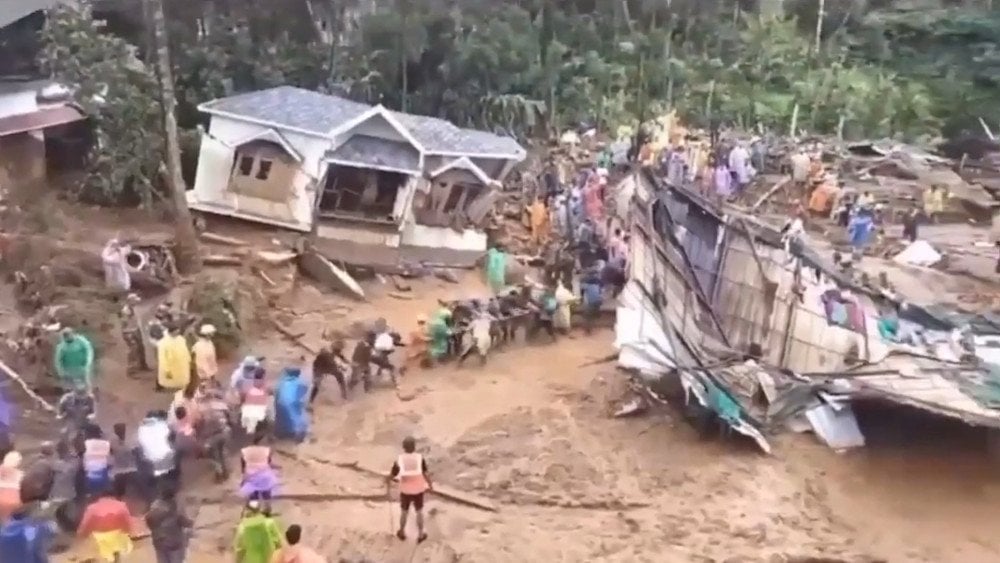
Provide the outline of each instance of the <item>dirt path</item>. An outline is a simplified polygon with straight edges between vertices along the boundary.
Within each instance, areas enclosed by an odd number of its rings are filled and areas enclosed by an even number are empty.
[[[300,523],[307,541],[337,562],[341,557],[385,563],[474,561],[478,563],[532,561],[684,562],[699,561],[783,561],[824,556],[846,561],[986,561],[1000,558],[1000,548],[989,525],[997,520],[1000,492],[974,462],[955,466],[933,461],[927,452],[884,454],[867,450],[842,457],[815,444],[809,436],[780,437],[776,456],[769,458],[735,444],[704,442],[673,413],[656,413],[640,419],[609,419],[609,401],[619,397],[622,377],[609,366],[578,368],[583,363],[609,354],[613,335],[607,331],[548,344],[515,346],[492,355],[485,368],[447,366],[410,375],[401,381],[401,398],[385,387],[343,403],[329,385],[317,406],[310,441],[300,446],[281,446],[295,457],[279,456],[286,491],[376,494],[384,491],[381,481],[334,464],[351,460],[387,469],[403,436],[416,436],[438,481],[493,500],[501,508],[495,514],[435,499],[429,505],[431,539],[414,552],[412,543],[402,544],[391,535],[399,511],[394,503],[367,500],[277,504],[282,524]],[[481,294],[477,282],[454,285],[434,281],[415,284],[413,300],[375,297],[372,304],[357,306],[347,318],[327,322],[321,313],[299,316],[295,325],[316,335],[325,326],[382,315],[405,332],[416,313],[430,311],[438,298]],[[229,548],[239,505],[201,505],[191,563],[218,561]],[[302,356],[287,340],[275,339],[260,344],[273,367]],[[129,560],[152,561],[147,544]],[[198,486],[195,495],[217,496],[219,492]],[[315,308],[315,292],[304,298]]]

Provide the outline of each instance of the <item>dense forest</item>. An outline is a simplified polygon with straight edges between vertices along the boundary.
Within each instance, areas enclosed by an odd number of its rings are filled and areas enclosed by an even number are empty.
[[[198,103],[231,93],[290,83],[407,111],[437,115],[467,126],[484,127],[529,137],[586,122],[614,129],[674,108],[693,123],[719,122],[786,134],[795,122],[796,130],[840,134],[848,138],[894,136],[909,138],[981,130],[980,117],[995,130],[1000,124],[1000,7],[987,0],[472,0],[165,0],[181,127],[191,132],[199,122]],[[126,123],[156,119],[153,64],[141,65],[154,51],[142,0],[94,0],[92,9],[103,25],[93,26],[87,14],[64,8],[52,13],[43,31],[23,40],[41,42],[41,67],[58,78],[84,85],[83,92],[101,92],[101,113],[109,116],[110,138],[127,138],[129,147],[159,145]]]

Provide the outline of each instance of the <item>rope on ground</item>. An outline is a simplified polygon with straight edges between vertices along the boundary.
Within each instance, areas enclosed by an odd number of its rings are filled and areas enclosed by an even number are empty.
[[[50,413],[54,414],[58,411],[54,406],[39,395],[25,382],[23,378],[4,362],[0,361],[0,368],[5,374],[19,385],[30,398],[46,411]]]

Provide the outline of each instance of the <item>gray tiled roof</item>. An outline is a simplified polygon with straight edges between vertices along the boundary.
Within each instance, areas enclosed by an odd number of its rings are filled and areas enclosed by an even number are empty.
[[[356,163],[363,166],[379,166],[411,171],[415,174],[420,174],[419,155],[417,150],[408,143],[399,142],[363,135],[354,135],[349,140],[327,155],[329,158],[341,161]]]
[[[325,135],[338,126],[345,122],[358,117],[370,109],[370,106],[341,98],[290,86],[281,86],[275,88],[232,96],[208,102],[202,105],[203,110],[223,112],[271,123],[281,126],[299,129],[321,135]]]
[[[306,131],[325,136],[339,125],[358,117],[369,110],[370,106],[338,97],[289,86],[282,86],[266,90],[238,95],[205,103],[200,107],[209,112],[223,112]],[[456,153],[472,156],[490,154],[508,155],[514,157],[523,154],[520,145],[513,139],[486,132],[460,128],[449,122],[439,118],[392,112],[402,126],[406,128],[428,153]]]
[[[0,27],[4,27],[32,14],[38,11],[52,8],[59,4],[63,3],[63,0],[0,0]]]

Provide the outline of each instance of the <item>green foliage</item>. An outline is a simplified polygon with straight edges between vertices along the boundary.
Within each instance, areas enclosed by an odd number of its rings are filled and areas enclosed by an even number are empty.
[[[992,125],[1000,122],[1000,11],[986,11],[982,2],[922,2],[917,10],[905,7],[913,1],[826,0],[819,50],[816,45],[817,4],[816,0],[619,0],[596,2],[592,0],[397,0],[374,3],[360,0],[288,0],[280,3],[231,0],[224,5],[207,0],[179,0],[167,7],[179,102],[178,119],[189,130],[201,121],[196,105],[217,97],[286,83],[336,93],[366,102],[443,117],[465,126],[500,130],[526,137],[588,121],[613,130],[674,108],[690,121],[705,124],[709,118],[745,127],[787,133],[796,114],[798,130],[821,133],[841,132],[850,137],[915,137],[977,127],[980,116]],[[100,61],[118,70],[124,57],[87,55],[89,47],[79,51],[97,61],[85,64],[48,57],[72,82],[109,83],[128,91],[127,81],[93,80]],[[75,42],[95,43],[68,35],[73,28],[67,27],[59,55],[76,51]],[[139,143],[128,137],[127,147],[158,147],[159,143]],[[140,73],[138,91],[147,89],[150,76]],[[114,43],[101,47],[103,55],[125,46]],[[128,165],[116,173],[137,176]]]
[[[50,11],[42,35],[41,66],[57,80],[74,89],[75,100],[94,120],[96,132],[96,145],[90,157],[90,173],[79,194],[83,199],[105,203],[119,203],[132,200],[149,206],[157,196],[158,174],[163,158],[164,145],[161,133],[161,108],[158,103],[156,76],[134,56],[131,48],[124,40],[103,32],[86,6],[78,8],[62,5]]]

